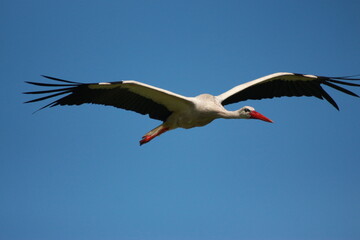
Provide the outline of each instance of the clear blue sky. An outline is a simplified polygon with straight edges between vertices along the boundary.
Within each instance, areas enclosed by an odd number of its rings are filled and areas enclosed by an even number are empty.
[[[141,147],[137,143],[145,133],[160,123],[135,113],[104,106],[57,107],[31,114],[45,103],[24,104],[30,97],[20,93],[40,89],[23,81],[42,81],[41,74],[82,82],[115,81],[133,79],[189,96],[205,93],[219,94],[238,84],[278,71],[335,76],[360,74],[360,1],[302,1],[231,1],[221,0],[161,1],[73,1],[4,0],[0,2],[1,51],[0,186],[0,240],[63,239],[186,240],[283,240],[345,240],[360,239],[360,172],[359,139],[360,100],[329,89],[341,109],[340,113],[326,102],[310,98],[288,98],[245,102],[229,106],[233,110],[249,104],[273,120],[275,124],[246,120],[217,120],[207,127],[172,131]],[[352,90],[360,94],[360,88]]]

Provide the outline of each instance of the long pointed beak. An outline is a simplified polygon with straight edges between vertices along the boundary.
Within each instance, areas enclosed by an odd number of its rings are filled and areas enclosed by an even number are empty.
[[[273,121],[272,120],[257,112],[255,111],[251,111],[253,112],[250,112],[251,119],[257,119],[268,122],[273,123]]]

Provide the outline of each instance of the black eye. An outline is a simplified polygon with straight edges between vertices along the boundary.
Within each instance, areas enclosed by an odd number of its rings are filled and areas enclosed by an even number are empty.
[[[245,107],[244,112],[250,112],[250,109],[246,108]]]

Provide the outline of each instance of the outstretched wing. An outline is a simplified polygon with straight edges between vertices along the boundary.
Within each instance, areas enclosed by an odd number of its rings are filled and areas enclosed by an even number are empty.
[[[47,107],[53,107],[59,105],[79,105],[87,103],[106,105],[133,111],[144,115],[149,114],[149,117],[158,120],[165,121],[173,111],[180,111],[186,108],[192,104],[191,99],[163,89],[158,88],[139,82],[130,80],[115,82],[106,82],[86,84],[64,80],[47,76],[44,76],[45,78],[60,82],[61,84],[48,83],[28,82],[27,83],[39,86],[50,87],[57,87],[54,89],[41,91],[25,92],[25,94],[51,94],[32,100],[25,102],[27,103],[35,102],[58,96],[67,94],[67,95],[50,103],[39,109],[40,110]]]
[[[290,73],[275,73],[237,86],[222,94],[217,97],[223,105],[230,104],[251,99],[255,99],[257,100],[267,98],[281,97],[286,96],[290,97],[311,96],[321,99],[325,99],[337,109],[339,110],[338,105],[322,87],[321,85],[326,85],[347,94],[357,97],[360,97],[358,95],[336,84],[360,87],[360,84],[347,81],[360,80],[359,78],[353,78],[352,76],[344,77],[328,77]]]

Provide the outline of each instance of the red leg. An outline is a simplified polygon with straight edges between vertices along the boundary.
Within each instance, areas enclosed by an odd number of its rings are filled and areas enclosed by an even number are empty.
[[[160,129],[153,134],[146,135],[142,137],[142,140],[140,140],[140,146],[144,144],[149,142],[150,141],[154,138],[169,130],[169,128],[160,127],[162,128]]]

